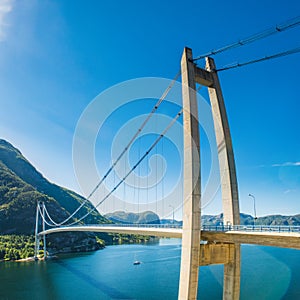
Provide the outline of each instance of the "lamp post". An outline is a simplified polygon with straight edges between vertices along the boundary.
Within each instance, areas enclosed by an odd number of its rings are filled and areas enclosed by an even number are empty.
[[[172,223],[174,226],[174,206],[170,205],[168,206],[171,207],[173,209],[172,216]]]
[[[256,207],[255,200],[255,196],[251,194],[247,195],[252,198],[253,198],[254,208],[254,221],[253,222],[255,227],[255,223],[257,219],[256,214]]]

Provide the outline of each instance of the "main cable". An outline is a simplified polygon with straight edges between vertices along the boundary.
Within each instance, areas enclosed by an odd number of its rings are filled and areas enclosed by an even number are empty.
[[[99,206],[117,190],[118,188],[126,179],[136,168],[149,154],[157,144],[164,136],[166,133],[174,124],[181,115],[183,111],[183,109],[181,109],[165,129],[154,142],[148,149],[144,154],[130,170],[114,187],[102,200],[87,213],[83,216],[75,221],[69,224],[67,224],[67,226],[71,226],[76,224],[85,218],[91,213]]]
[[[225,67],[219,68],[221,69],[217,69],[214,71],[223,71],[235,68],[242,67],[246,65],[248,65],[264,61],[290,55],[292,54],[299,53],[300,51],[300,47],[298,47],[293,49],[278,53],[273,55],[267,56],[249,61],[241,63],[236,63],[232,65]]]
[[[204,58],[208,56],[212,56],[228,50],[242,46],[256,41],[267,37],[272,35],[295,27],[300,25],[300,16],[297,17],[292,19],[280,25],[278,25],[273,28],[268,29],[244,39],[240,40],[236,42],[220,48],[195,57],[192,61],[196,61]]]
[[[45,205],[44,207],[45,213],[46,215],[53,224],[54,225],[49,225],[47,222],[46,224],[53,227],[58,226],[60,225],[53,220],[48,212],[47,208],[46,207]]]
[[[174,85],[181,73],[181,70],[179,70],[171,82],[165,90],[162,95],[157,102],[150,112],[147,117],[126,146],[117,158],[112,164],[108,170],[88,196],[75,211],[62,222],[58,223],[57,223],[52,220],[56,226],[60,226],[64,224],[72,218],[89,200],[94,194],[107,177],[109,175],[116,165],[127,151],[132,144],[142,131],[150,119],[157,110],[160,105],[164,100]],[[48,214],[49,219],[51,219],[49,215]]]
[[[46,224],[51,227],[55,227],[57,225],[51,224],[45,219],[45,218],[42,212],[39,203],[38,205],[38,210],[45,224]]]

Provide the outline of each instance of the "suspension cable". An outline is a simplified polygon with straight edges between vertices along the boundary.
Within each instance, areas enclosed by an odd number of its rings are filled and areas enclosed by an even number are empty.
[[[54,227],[58,225],[52,224],[50,224],[45,218],[41,210],[40,205],[38,205],[38,209],[41,216],[45,224],[46,224],[51,227]],[[46,207],[45,205],[44,207]]]
[[[146,118],[140,127],[133,136],[127,145],[120,154],[117,159],[113,162],[111,166],[100,181],[92,191],[87,198],[89,199],[103,182],[116,165],[127,151],[132,144],[144,128],[150,119],[156,111],[160,105],[166,97],[173,86],[177,80],[181,73],[181,69],[173,79],[160,98]]]
[[[205,57],[215,55],[225,51],[245,45],[256,41],[267,37],[272,35],[295,27],[300,25],[300,16],[297,17],[292,19],[280,25],[278,25],[273,28],[268,29],[253,35],[249,37],[228,45],[215,50],[212,50],[204,54],[198,56],[191,61],[196,61],[205,58]]]
[[[64,224],[72,218],[89,200],[94,194],[107,177],[109,175],[116,165],[127,151],[138,136],[142,131],[150,119],[157,110],[160,105],[164,100],[174,85],[181,73],[181,70],[179,70],[171,82],[165,90],[162,95],[157,102],[150,112],[147,117],[126,146],[117,158],[112,164],[108,170],[88,196],[75,211],[71,214],[63,221],[59,223],[57,223],[53,222],[59,226],[60,226]]]
[[[52,226],[59,226],[59,224],[54,221],[49,214],[47,209],[45,205],[45,211],[46,215],[53,224]],[[48,224],[47,224],[47,225],[51,226]]]
[[[215,70],[216,71],[222,71],[240,67],[244,67],[243,66],[252,64],[264,61],[290,55],[292,54],[299,53],[300,51],[300,47],[298,47],[287,51],[281,52],[273,55],[267,56],[249,61],[241,63],[236,63],[232,65],[228,66]]]
[[[91,213],[99,206],[117,190],[118,188],[126,179],[136,168],[149,154],[158,143],[164,136],[167,132],[174,124],[181,115],[183,110],[182,108],[165,129],[143,155],[138,161],[130,170],[114,187],[102,200],[87,213],[83,216],[75,221],[69,224],[67,224],[67,226],[71,226],[76,224],[85,218]]]
[[[161,163],[162,176],[161,183],[161,199],[164,200],[164,174],[165,176],[164,171],[164,161],[162,158]],[[164,157],[164,139],[162,139],[161,146],[161,153],[163,159]],[[162,206],[162,213],[164,216],[164,203]]]

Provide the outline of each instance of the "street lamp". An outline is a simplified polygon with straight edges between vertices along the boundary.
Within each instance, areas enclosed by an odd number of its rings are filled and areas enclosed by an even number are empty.
[[[255,221],[257,220],[256,213],[256,207],[255,200],[255,196],[251,194],[247,195],[252,198],[253,198],[254,208],[254,221],[253,222],[255,227]]]
[[[171,207],[173,209],[172,216],[172,224],[174,224],[174,206],[170,205],[168,206]]]

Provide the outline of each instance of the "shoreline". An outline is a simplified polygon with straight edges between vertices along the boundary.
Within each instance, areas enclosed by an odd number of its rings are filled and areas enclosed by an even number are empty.
[[[14,260],[9,260],[7,261],[20,262],[24,262],[35,261],[35,258],[33,257],[26,257],[28,258],[24,258],[16,260],[12,261]]]
[[[158,242],[156,241],[160,239],[154,238],[150,238],[149,240],[145,241],[140,241],[136,242],[120,240],[120,239],[114,241],[104,246],[103,245],[98,249],[88,249],[85,251],[73,251],[69,248],[67,248],[61,251],[51,251],[52,253],[46,257],[46,260],[55,259],[59,257],[56,255],[63,254],[70,254],[75,253],[79,254],[80,253],[93,252],[105,249],[108,246],[128,245],[137,244],[146,244]],[[15,262],[19,263],[24,262],[41,261],[45,260],[43,256],[42,256],[37,259],[33,256],[25,258],[22,258],[15,260],[0,259],[0,263],[5,262]]]

